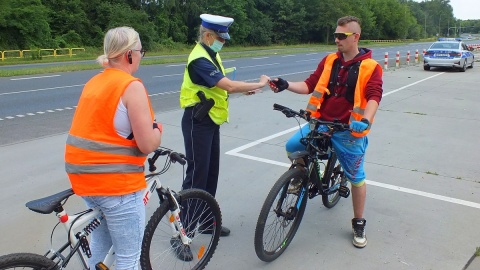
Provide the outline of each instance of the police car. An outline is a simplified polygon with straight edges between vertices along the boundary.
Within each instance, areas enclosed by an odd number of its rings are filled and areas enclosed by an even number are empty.
[[[458,69],[464,73],[468,67],[473,68],[474,62],[474,55],[472,52],[473,48],[467,46],[461,39],[457,38],[439,38],[438,41],[434,42],[429,48],[424,55],[424,70],[430,70],[431,67],[448,67]]]

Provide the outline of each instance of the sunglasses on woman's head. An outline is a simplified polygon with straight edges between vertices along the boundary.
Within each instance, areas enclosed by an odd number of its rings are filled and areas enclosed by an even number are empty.
[[[349,32],[341,33],[337,33],[337,32],[333,34],[334,36],[334,38],[338,38],[340,40],[344,40],[348,37],[357,33],[347,33]]]

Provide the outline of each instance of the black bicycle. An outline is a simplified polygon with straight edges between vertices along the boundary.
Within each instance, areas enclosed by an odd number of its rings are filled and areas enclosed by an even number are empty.
[[[293,162],[289,169],[279,178],[271,189],[261,209],[256,226],[254,242],[256,254],[261,261],[271,262],[280,256],[290,244],[302,220],[308,199],[321,195],[324,206],[328,208],[334,207],[342,197],[347,198],[350,193],[344,173],[331,144],[331,138],[334,132],[350,130],[349,125],[344,123],[323,121],[310,117],[310,113],[302,110],[298,112],[274,103],[274,109],[282,112],[289,118],[293,117],[303,119],[308,122],[310,132],[301,139],[301,143],[306,146],[305,150],[292,153],[288,156]],[[328,131],[318,131],[319,126],[325,126]]]
[[[153,156],[148,159],[150,174],[145,176],[147,185],[143,195],[144,205],[148,203],[153,193],[157,193],[159,200],[159,205],[150,218],[145,228],[141,251],[140,265],[143,270],[162,269],[204,269],[212,257],[219,242],[221,223],[221,214],[219,206],[214,197],[204,190],[192,189],[183,190],[177,193],[162,185],[160,181],[160,175],[166,172],[172,163],[177,162],[184,165],[187,161],[184,155],[162,147],[153,152]],[[43,255],[28,253],[17,253],[0,256],[0,270],[7,269],[65,269],[73,256],[78,255],[82,269],[88,269],[87,261],[91,256],[91,252],[88,239],[89,234],[99,226],[104,219],[102,211],[98,208],[87,209],[71,216],[63,209],[66,202],[74,193],[72,189],[68,189],[47,197],[28,202],[26,206],[32,211],[43,214],[49,214],[53,213],[60,219],[58,224],[65,229],[67,241],[64,245],[56,249],[52,247]],[[113,266],[115,258],[115,251],[113,245],[103,261],[96,264],[96,269],[106,270]],[[160,156],[166,156],[164,168],[157,173],[155,163]],[[179,258],[177,254],[180,249],[189,249],[192,256]]]

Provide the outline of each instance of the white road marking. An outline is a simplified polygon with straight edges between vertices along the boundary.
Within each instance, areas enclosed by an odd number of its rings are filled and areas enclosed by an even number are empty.
[[[183,76],[184,74],[182,73],[180,74],[169,74],[165,75],[153,76],[155,78],[167,77],[178,76]]]
[[[370,180],[366,180],[366,183],[370,185],[384,188],[397,191],[429,198],[461,205],[470,207],[480,209],[480,204],[473,202],[426,192],[402,187],[378,182]],[[249,143],[226,152],[225,154],[239,157],[269,164],[286,167],[290,167],[290,163],[280,162],[273,160],[263,158],[245,154],[240,153],[240,152],[255,146],[286,134],[290,133],[299,129],[297,125],[296,127],[291,128],[266,137],[260,139]],[[409,87],[419,83],[430,79],[445,73],[443,72],[418,81],[414,83],[404,86],[384,94],[382,96],[387,96],[405,89]],[[280,76],[285,76],[283,75],[277,75]]]
[[[281,63],[272,63],[270,64],[264,64],[258,65],[246,66],[240,67],[240,69],[245,68],[259,67],[264,66],[278,65]]]
[[[154,94],[149,94],[150,97],[155,96],[161,95],[165,95],[177,93],[180,93],[180,91],[168,91],[170,92],[165,92]]]
[[[51,76],[47,76],[31,77],[19,78],[9,79],[13,81],[22,80],[38,79],[46,78],[49,78],[61,76],[62,75],[49,75]]]
[[[300,60],[294,61],[298,63],[298,62],[302,62],[317,61],[318,63],[318,59],[311,59],[307,60]]]
[[[270,57],[258,57],[257,58],[253,58],[251,59],[255,60],[268,59]]]
[[[79,84],[81,85],[77,85],[63,86],[55,87],[39,89],[27,90],[14,92],[0,93],[0,96],[4,95],[8,95],[24,93],[34,92],[38,92],[43,91],[60,89],[65,88],[83,87],[86,84]]]
[[[76,108],[78,106],[74,106],[72,107],[58,108],[53,110],[37,111],[39,112],[31,113],[27,113],[24,115],[21,114],[13,116],[8,116],[4,117],[4,119],[0,118],[0,122],[2,120],[6,120],[6,119],[11,120],[17,118],[23,118],[27,116],[32,116],[45,114],[47,112],[51,113],[64,111],[65,110],[71,110]]]
[[[296,55],[282,55],[284,56],[280,56],[283,57],[292,57]]]
[[[417,84],[430,79],[443,74],[446,72],[442,72],[437,74],[436,74],[432,76],[426,78],[410,84],[394,90],[383,94],[382,97],[384,97],[397,92],[405,89],[409,87]]]

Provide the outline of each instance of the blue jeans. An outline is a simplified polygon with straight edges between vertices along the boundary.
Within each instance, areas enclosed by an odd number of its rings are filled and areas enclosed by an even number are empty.
[[[86,196],[82,197],[85,201],[88,207],[92,208],[98,206],[102,211],[105,217],[100,226],[92,232],[90,245],[92,256],[89,260],[89,265],[90,269],[95,269],[95,264],[103,261],[113,243],[115,254],[115,269],[119,270],[124,269],[138,269],[138,264],[140,256],[145,223],[145,207],[142,198],[143,194],[143,190],[134,193],[118,196]]]
[[[335,132],[332,137],[332,146],[335,152],[348,180],[355,186],[362,186],[366,177],[363,165],[366,149],[368,145],[368,137],[360,137],[360,138],[352,136],[350,131]],[[287,141],[286,148],[287,153],[292,153],[292,152],[305,150],[305,146],[300,143],[300,139],[305,136],[310,132],[308,123],[298,131]],[[325,126],[320,126],[318,130],[325,130]]]

